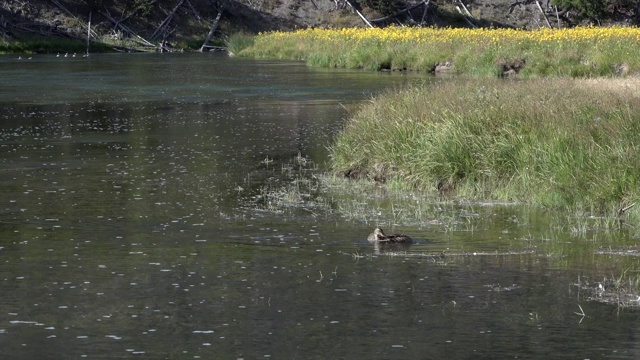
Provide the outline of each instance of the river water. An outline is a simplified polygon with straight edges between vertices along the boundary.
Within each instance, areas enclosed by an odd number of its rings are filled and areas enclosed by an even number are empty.
[[[433,80],[418,75],[311,69],[300,63],[233,59],[219,54],[141,55],[108,55],[84,59],[37,55],[31,60],[0,56],[0,356],[4,359],[74,359],[78,358],[209,359],[516,359],[635,359],[640,357],[640,316],[633,310],[591,300],[581,284],[638,270],[637,256],[612,255],[602,249],[630,249],[628,236],[598,232],[577,238],[570,229],[550,227],[543,212],[510,206],[472,206],[433,204],[433,213],[447,213],[456,221],[426,220],[405,225],[375,216],[362,220],[324,209],[283,211],[253,204],[264,186],[286,186],[297,158],[316,165],[311,174],[321,173],[327,161],[327,147],[353,108],[385,89]],[[364,239],[378,223],[405,232],[418,239],[412,248],[388,253],[377,251]]]

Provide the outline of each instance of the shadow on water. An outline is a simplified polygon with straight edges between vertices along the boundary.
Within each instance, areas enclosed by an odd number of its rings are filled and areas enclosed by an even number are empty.
[[[622,268],[637,268],[637,257],[620,258],[593,249],[616,244],[616,237],[584,241],[549,227],[545,214],[510,206],[459,205],[438,203],[400,213],[371,189],[358,190],[368,201],[352,195],[346,201],[325,188],[317,188],[324,203],[300,193],[283,205],[267,194],[295,185],[305,161],[304,180],[319,176],[327,158],[326,147],[344,122],[347,108],[386,88],[427,81],[419,75],[309,69],[300,63],[232,59],[215,55],[187,54],[183,55],[102,55],[68,60],[36,55],[30,62],[0,56],[0,186],[0,294],[0,356],[13,359],[118,358],[302,358],[306,359],[423,358],[638,358],[637,314],[629,309],[592,302],[579,282],[598,282],[602,276]],[[394,230],[398,226],[417,241],[409,248],[374,248],[365,237],[377,225]]]

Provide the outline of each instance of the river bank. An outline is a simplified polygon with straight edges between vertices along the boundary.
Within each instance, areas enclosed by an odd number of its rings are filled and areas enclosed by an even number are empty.
[[[553,76],[566,77],[617,76],[637,75],[640,70],[640,29],[633,27],[546,29],[531,31],[508,29],[461,29],[409,28],[392,27],[381,29],[342,29],[338,30],[308,29],[291,32],[270,32],[256,36],[252,45],[238,52],[237,55],[261,58],[303,60],[311,66],[376,70],[403,70],[442,73],[480,77],[512,76],[527,77],[544,77]]]
[[[393,92],[373,99],[356,112],[340,134],[331,149],[334,172],[352,178],[368,178],[394,186],[418,189],[453,198],[510,201],[615,219],[622,215],[639,220],[636,208],[629,208],[640,196],[638,189],[640,173],[637,169],[640,133],[636,119],[640,118],[640,110],[635,106],[640,100],[640,81],[636,79],[598,79],[586,80],[558,79],[538,79],[525,81],[447,80]]]
[[[456,75],[456,79],[437,81],[375,97],[352,116],[332,147],[332,163],[335,172],[351,178],[367,178],[399,187],[423,190],[467,200],[493,200],[523,203],[577,213],[603,216],[613,222],[621,215],[636,219],[638,214],[632,206],[640,195],[635,189],[640,179],[636,167],[639,138],[636,120],[640,115],[635,105],[640,99],[637,75],[640,70],[640,29],[614,27],[526,31],[502,29],[422,29],[390,28],[382,29],[302,30],[288,33],[276,32],[259,35],[238,55],[242,56],[304,60],[311,66],[354,68],[372,70],[408,70]],[[524,81],[503,81],[499,78],[528,79]]]

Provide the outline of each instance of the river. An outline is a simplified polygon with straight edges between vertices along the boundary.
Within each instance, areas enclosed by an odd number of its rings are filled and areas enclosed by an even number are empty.
[[[374,207],[368,221],[328,209],[285,210],[256,203],[265,188],[287,187],[298,158],[315,165],[308,176],[320,174],[326,167],[329,144],[356,105],[389,88],[434,81],[424,75],[312,69],[298,62],[237,59],[218,54],[97,54],[87,58],[58,58],[53,55],[34,55],[31,60],[0,56],[0,356],[5,359],[139,358],[144,359],[514,359],[635,359],[640,357],[640,316],[632,309],[594,301],[583,285],[638,269],[638,256],[619,256],[602,250],[630,249],[628,235],[594,231],[578,237],[573,230],[550,227],[546,212],[507,205],[469,205],[434,203],[430,213],[419,216],[424,221],[396,222]],[[365,239],[377,224],[410,234],[417,242],[409,249],[388,253],[377,251]],[[447,223],[433,213],[454,219]]]

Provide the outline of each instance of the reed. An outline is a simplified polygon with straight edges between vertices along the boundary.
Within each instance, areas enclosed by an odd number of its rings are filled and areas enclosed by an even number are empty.
[[[524,61],[525,66],[520,70],[521,77],[629,75],[640,71],[640,29],[633,27],[546,29],[531,31],[508,29],[465,29],[405,28],[392,27],[381,29],[308,29],[291,32],[272,32],[259,34],[252,45],[234,53],[242,56],[302,60],[313,66],[354,68],[371,70],[390,69],[429,71],[439,62],[449,61],[454,64],[451,73],[477,76],[494,76],[503,74],[503,65],[512,61]]]
[[[586,80],[538,79],[525,81],[440,81],[391,93],[371,100],[347,123],[330,150],[335,173],[374,177],[405,186],[433,192],[449,193],[463,198],[512,201],[563,209],[581,209],[585,212],[616,216],[618,210],[640,198],[640,121],[640,108],[636,105],[640,99],[640,80]],[[627,212],[637,218],[634,207]]]
[[[627,270],[622,271],[617,275],[605,276],[601,281],[591,282],[587,279],[579,279],[577,285],[580,289],[585,290],[590,294],[589,299],[595,301],[610,304],[614,304],[622,308],[628,307],[637,308],[640,306],[640,276],[635,272]]]
[[[255,37],[246,33],[240,32],[241,33],[236,33],[232,35],[226,40],[225,44],[230,55],[237,55],[241,53],[246,49],[250,47],[254,46]]]

